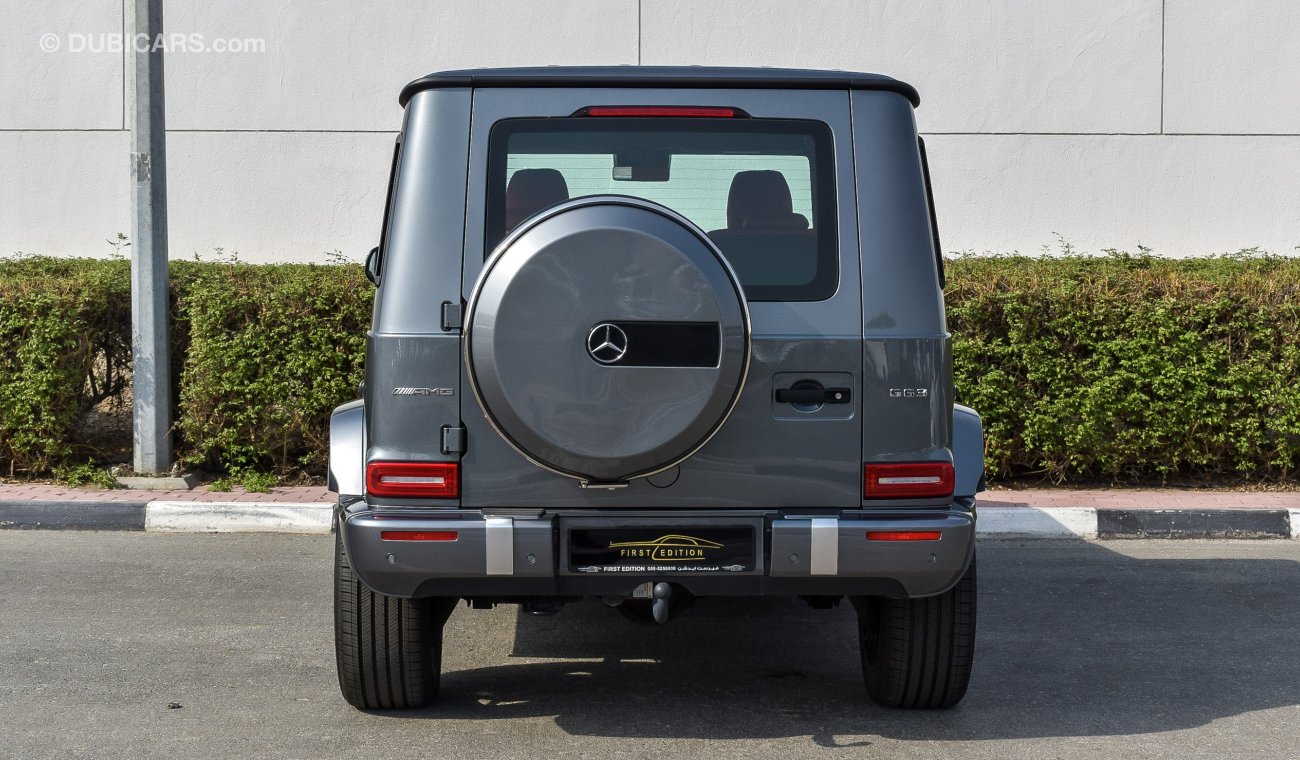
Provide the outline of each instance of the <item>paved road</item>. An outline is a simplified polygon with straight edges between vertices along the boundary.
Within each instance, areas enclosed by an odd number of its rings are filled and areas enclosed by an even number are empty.
[[[962,706],[943,713],[901,713],[871,706],[862,693],[849,609],[821,612],[787,601],[704,602],[668,627],[635,627],[599,604],[578,605],[553,618],[526,618],[512,608],[454,613],[447,636],[443,703],[434,711],[372,716],[352,710],[338,697],[332,661],[328,579],[331,539],[321,536],[0,532],[0,757],[383,757],[619,758],[810,757],[921,758],[1294,758],[1300,755],[1300,662],[1295,645],[1300,623],[1300,542],[987,543],[981,547],[980,645],[972,689]]]

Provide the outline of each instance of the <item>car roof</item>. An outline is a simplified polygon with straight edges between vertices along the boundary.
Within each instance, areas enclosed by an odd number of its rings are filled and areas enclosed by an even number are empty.
[[[468,69],[436,72],[410,82],[401,91],[399,102],[403,107],[416,92],[428,89],[459,87],[638,87],[735,89],[740,88],[884,90],[901,94],[915,106],[919,105],[919,94],[913,86],[885,75],[845,71],[755,67],[667,66],[640,66],[626,65],[581,67],[561,66]]]

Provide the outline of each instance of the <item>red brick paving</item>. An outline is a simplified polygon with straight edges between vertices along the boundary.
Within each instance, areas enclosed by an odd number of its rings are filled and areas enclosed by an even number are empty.
[[[1175,489],[1026,489],[1022,490],[992,490],[979,495],[979,505],[1003,507],[1028,506],[1043,508],[1154,509],[1300,509],[1300,491],[1274,491],[1264,492]]]
[[[268,493],[249,493],[239,488],[227,492],[209,490],[205,485],[189,491],[172,491],[117,489],[111,490],[70,488],[58,485],[42,484],[0,484],[0,501],[15,500],[145,502],[158,500],[171,501],[246,502],[279,503],[333,503],[335,496],[323,487],[275,487]]]
[[[1010,507],[1021,506],[1065,508],[1170,509],[1300,509],[1300,491],[1251,492],[1173,489],[1024,489],[1020,490],[993,490],[981,494],[979,504],[991,507]],[[190,491],[181,491],[73,489],[56,484],[0,484],[0,501],[18,500],[146,502],[155,500],[174,501],[332,503],[335,496],[323,487],[277,487],[266,493],[249,493],[237,488],[228,492],[211,491],[204,485]]]

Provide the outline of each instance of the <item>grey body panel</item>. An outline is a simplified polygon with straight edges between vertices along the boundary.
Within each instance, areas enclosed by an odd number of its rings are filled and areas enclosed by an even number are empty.
[[[382,257],[382,285],[377,292],[367,356],[365,395],[367,450],[364,461],[454,461],[458,455],[441,451],[441,429],[460,426],[460,331],[442,329],[442,304],[461,305],[460,282],[471,93],[469,89],[442,89],[421,94],[406,110],[401,149]]]
[[[901,94],[914,106],[920,104],[919,94],[910,84],[879,74],[833,70],[792,69],[768,67],[652,66],[635,66],[577,67],[555,66],[454,70],[434,73],[411,82],[401,92],[398,102],[404,106],[414,94],[427,89],[470,87],[482,88],[571,87],[590,89],[601,87],[637,88],[718,89],[880,90]]]
[[[858,223],[857,233],[862,253],[861,266],[865,338],[944,337],[947,331],[921,166],[913,111],[905,100],[887,92],[852,92],[852,103]]]
[[[469,149],[469,118],[472,93],[467,89],[440,89],[423,93],[408,105],[403,130],[401,159],[395,181],[389,227],[382,256],[383,283],[375,299],[373,331],[380,334],[441,334],[440,309],[442,302],[461,303],[459,284],[465,219],[465,178]]]
[[[443,427],[460,425],[460,342],[458,334],[423,336],[372,334],[367,351],[367,380],[365,388],[368,449],[367,461],[455,461],[456,454],[441,452],[441,432]]]
[[[982,430],[982,420],[976,411],[963,405],[955,405],[953,413],[953,454],[956,474],[954,495],[959,497],[976,495],[982,488],[982,482],[984,474],[984,440]]]
[[[328,463],[328,489],[343,498],[359,497],[364,494],[366,450],[364,400],[356,400],[340,406],[333,411],[330,422],[330,445]]]
[[[947,331],[913,111],[909,104],[889,92],[851,92],[854,132],[854,152],[862,268],[864,361],[862,409],[864,461],[951,461],[952,422],[951,347]],[[887,506],[889,502],[862,502],[869,506]]]

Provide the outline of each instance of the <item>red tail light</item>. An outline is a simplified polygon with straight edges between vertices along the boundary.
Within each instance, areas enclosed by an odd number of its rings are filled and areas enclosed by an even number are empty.
[[[941,531],[866,531],[865,538],[869,541],[933,541],[941,539]]]
[[[459,497],[458,480],[458,462],[372,462],[367,465],[366,476],[367,492],[372,495],[402,498],[427,498],[450,499]]]
[[[576,115],[599,117],[679,117],[728,118],[743,115],[738,109],[727,107],[673,106],[594,106],[579,110]]]
[[[381,539],[388,541],[458,541],[458,531],[381,531]]]
[[[948,462],[920,462],[914,463],[867,464],[864,467],[864,499],[947,497],[953,493],[955,477],[953,465]]]

